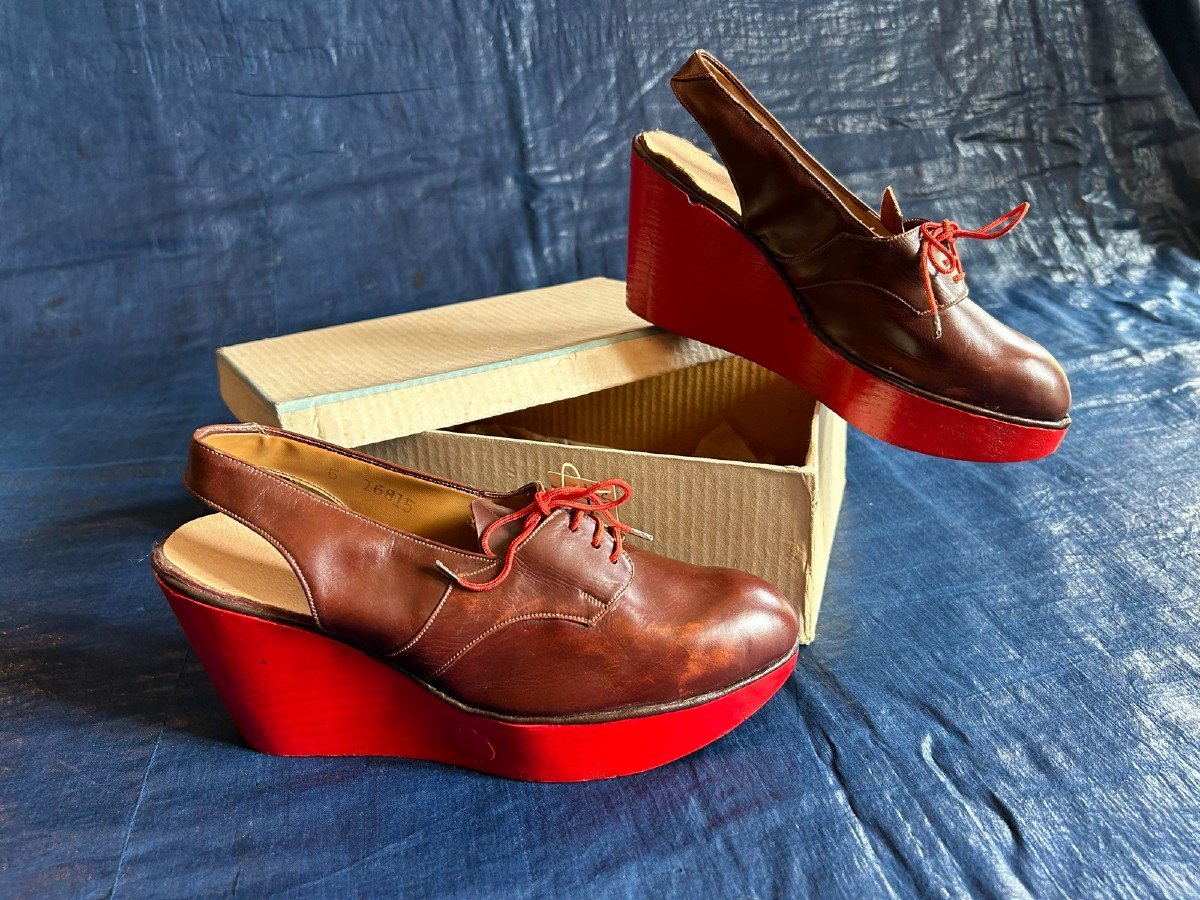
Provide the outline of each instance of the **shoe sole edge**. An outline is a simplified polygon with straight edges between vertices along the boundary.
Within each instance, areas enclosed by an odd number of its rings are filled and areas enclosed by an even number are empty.
[[[429,760],[524,781],[575,782],[631,775],[675,761],[722,737],[758,710],[786,681],[796,664],[796,649],[777,666],[728,692],[694,705],[656,713],[585,723],[523,723],[472,712],[447,701],[410,676],[340,641],[308,630],[219,607],[189,597],[159,580],[161,589],[245,742],[258,751],[281,756],[382,756]]]

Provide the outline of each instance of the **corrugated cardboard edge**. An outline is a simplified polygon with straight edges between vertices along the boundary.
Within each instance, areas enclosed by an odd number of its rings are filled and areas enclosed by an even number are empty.
[[[223,349],[219,349],[216,354],[219,389],[222,397],[228,407],[239,420],[277,427],[281,425],[273,403],[254,387],[227,355]]]
[[[578,349],[439,379],[382,386],[354,397],[337,394],[281,404],[261,394],[223,349],[216,352],[221,395],[239,419],[274,425],[344,445],[357,446],[444,427],[524,408],[531,392],[538,391],[540,403],[563,400],[726,357],[726,352],[673,334],[650,329],[631,337],[620,336],[604,343],[584,345]],[[398,402],[397,392],[403,392],[403,402]]]
[[[815,482],[811,488],[811,546],[802,609],[801,643],[808,644],[814,640],[828,569],[828,563],[844,494],[845,482],[846,423],[832,411],[818,403],[813,417],[812,436],[804,470],[815,475]]]

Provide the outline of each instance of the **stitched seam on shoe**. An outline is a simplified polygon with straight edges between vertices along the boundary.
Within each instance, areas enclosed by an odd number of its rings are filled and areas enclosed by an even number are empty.
[[[189,487],[189,490],[204,502],[263,537],[283,555],[299,580],[306,595],[306,599],[315,624],[324,632],[325,629],[317,610],[312,590],[303,572],[295,558],[279,541],[242,517],[213,501],[203,498]]]
[[[842,232],[835,235],[814,249],[797,254],[783,255],[777,255],[776,260],[796,262],[818,253],[826,249],[835,242],[846,240],[860,241],[872,245],[883,245],[893,243],[902,244],[907,243],[908,234],[917,229],[908,229],[896,234],[884,236],[876,235],[861,235]]]
[[[625,589],[623,588],[608,601],[604,601],[582,588],[577,588],[580,594],[602,606],[606,607],[615,601],[620,594]],[[537,535],[551,520],[559,511],[556,511],[545,518],[534,530],[526,541],[526,545],[532,542]],[[628,559],[628,554],[622,551],[622,556]],[[478,573],[467,573],[473,575]],[[517,560],[518,565],[521,560]]]
[[[744,104],[723,87],[719,81],[707,75],[686,76],[680,81],[708,80],[726,97],[733,102],[733,107],[746,118],[760,131],[776,144],[811,183],[830,201],[839,209],[846,212],[852,222],[862,223],[836,195],[818,178],[809,172],[803,161],[765,125],[753,116]],[[700,119],[690,103],[682,98],[677,98],[699,125]],[[742,219],[746,221],[746,212],[743,208]]]
[[[840,241],[845,236],[845,232],[839,232],[828,239],[820,245],[808,251],[796,254],[779,254],[775,255],[776,261],[781,261],[794,262],[803,260],[809,257],[824,251],[832,245]]]
[[[471,650],[498,631],[518,622],[527,622],[538,619],[558,619],[590,626],[598,624],[612,609],[634,581],[634,559],[627,553],[621,554],[629,563],[629,576],[623,585],[607,604],[602,604],[596,600],[603,608],[591,618],[585,618],[581,616],[573,616],[569,613],[546,612],[528,613],[506,619],[493,625],[482,634],[476,637],[447,660],[429,677],[436,678],[447,670]],[[581,594],[588,594],[581,589]]]
[[[586,601],[591,603],[603,609],[607,609],[607,604],[597,598],[586,590],[580,589],[579,592],[580,596]]]
[[[617,592],[609,602],[603,612],[592,620],[589,624],[594,627],[616,606],[619,599],[626,593],[634,578],[635,570],[635,564],[633,558],[623,551],[623,557],[628,561],[630,569],[629,576],[622,587]]]
[[[573,621],[590,626],[594,625],[606,616],[628,589],[632,582],[635,572],[634,562],[627,552],[622,551],[622,557],[629,562],[629,575],[624,583],[607,603],[582,588],[577,589],[580,595],[600,607],[600,611],[590,618],[562,613],[534,613],[511,617],[492,626],[459,650],[429,677],[437,677],[442,674],[465,654],[494,633],[516,622],[534,620],[560,620]],[[552,519],[553,513],[537,526],[526,543],[531,542],[536,534]],[[476,575],[478,571],[464,574],[464,577]],[[398,653],[406,650],[407,646],[394,653]],[[415,637],[411,643],[417,642]]]
[[[380,458],[352,451],[322,442],[304,435],[258,426],[255,430],[265,436],[273,436],[302,443],[325,452],[329,452],[347,459],[431,483],[481,496],[505,496],[502,494],[492,494],[488,492],[479,492],[469,486],[403,467]]]
[[[452,593],[454,585],[450,583],[424,623],[417,633],[399,648],[390,651],[385,655],[389,658],[401,655],[411,649],[429,629],[443,608]]]
[[[210,454],[229,461],[255,474],[268,479],[292,491],[296,491],[301,496],[342,514],[347,515],[377,530],[435,550],[441,553],[453,554],[468,559],[477,560],[481,556],[461,551],[429,541],[391,527],[363,515],[354,510],[343,507],[325,500],[319,496],[303,490],[296,485],[266,470],[224,453],[201,443],[197,443],[200,449]],[[197,493],[201,500],[215,507],[218,506]]]
[[[559,620],[574,621],[590,627],[596,625],[615,607],[617,602],[627,591],[633,580],[635,569],[634,560],[625,552],[621,555],[629,562],[630,570],[627,580],[606,605],[585,591],[579,591],[602,607],[601,611],[591,618],[561,613],[539,613],[525,614],[504,620],[488,629],[459,650],[436,671],[430,677],[436,677],[442,674],[470,650],[503,628],[521,621],[540,620]]]
[[[885,294],[898,301],[919,317],[928,317],[933,315],[932,311],[928,309],[921,310],[913,306],[901,296],[886,288],[867,282],[848,279],[835,279],[811,284],[797,285],[796,290],[801,291],[836,285],[850,285],[866,287]],[[940,311],[949,309],[967,299],[967,294],[965,291],[962,295],[938,307]]]
[[[422,627],[415,636],[399,648],[389,651],[385,656],[392,657],[400,655],[410,650],[429,629],[454,590],[454,583],[449,583],[444,593]],[[494,561],[478,569],[464,573],[460,577],[468,578],[473,577],[491,568],[498,561]]]
[[[586,625],[595,621],[602,613],[590,619],[584,617],[561,613],[532,613],[509,618],[494,625],[478,636],[458,651],[434,673],[430,677],[435,678],[441,675],[464,655],[481,642],[498,631],[518,622],[534,620],[561,620],[572,621]]]

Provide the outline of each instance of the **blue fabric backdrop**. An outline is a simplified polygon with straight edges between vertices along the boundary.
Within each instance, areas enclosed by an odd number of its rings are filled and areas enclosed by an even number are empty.
[[[1181,84],[1198,94],[1194,0],[833,0],[808,3],[292,0],[109,0],[92,4],[10,3],[0,7],[0,744],[0,895],[534,895],[1179,895],[1200,893],[1200,421],[1200,122]],[[530,786],[431,765],[387,760],[281,760],[245,749],[151,580],[149,546],[199,509],[178,484],[186,437],[195,426],[228,418],[216,391],[212,350],[222,344],[623,269],[627,143],[636,130],[653,125],[695,134],[663,80],[698,45],[722,55],[815,153],[871,200],[892,183],[908,212],[980,225],[1028,197],[1033,215],[1005,241],[964,248],[976,293],[991,310],[1055,350],[1074,380],[1076,423],[1059,454],[1041,463],[995,468],[927,459],[852,435],[848,487],[819,636],[782,693],[741,730],[692,758],[643,776],[583,786]]]

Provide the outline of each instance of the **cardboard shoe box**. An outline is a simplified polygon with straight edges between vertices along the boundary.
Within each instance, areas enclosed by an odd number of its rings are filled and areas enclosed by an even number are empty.
[[[742,568],[770,581],[792,597],[801,615],[803,641],[812,641],[844,484],[845,423],[809,396],[764,369],[705,345],[651,327],[625,309],[623,282],[599,278],[226,347],[216,353],[222,395],[236,416],[357,447],[400,464],[482,487],[508,491],[531,481],[623,478],[635,491],[619,513],[622,520],[655,537],[650,546],[632,537],[630,543],[697,564]]]

